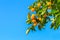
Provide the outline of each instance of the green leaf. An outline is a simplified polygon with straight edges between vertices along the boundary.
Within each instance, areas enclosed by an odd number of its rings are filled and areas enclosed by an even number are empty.
[[[32,25],[30,29],[33,31],[37,31],[35,29],[35,26]]]
[[[52,29],[54,27],[54,23],[52,23],[50,28]]]
[[[30,19],[31,17],[30,13],[29,12],[27,18]]]
[[[28,9],[34,8],[33,7],[33,6],[29,6]]]
[[[29,27],[26,31],[26,35],[27,34],[30,32],[30,28]]]
[[[26,20],[27,25],[28,24],[31,24],[32,23],[30,19]]]
[[[60,3],[60,0],[57,0],[57,3]]]
[[[38,25],[38,29],[41,30],[42,28],[42,26],[40,25]]]
[[[56,12],[58,10],[52,9],[51,13],[53,14],[56,13]]]

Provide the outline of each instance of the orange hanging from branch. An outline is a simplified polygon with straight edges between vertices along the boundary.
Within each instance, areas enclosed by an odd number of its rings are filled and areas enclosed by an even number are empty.
[[[37,6],[40,7],[41,5],[41,3],[38,3]]]
[[[51,6],[51,2],[47,2],[48,7],[50,4]]]
[[[33,8],[31,8],[31,11],[34,12],[36,10]]]
[[[31,17],[32,20],[35,19],[35,15],[33,13]]]

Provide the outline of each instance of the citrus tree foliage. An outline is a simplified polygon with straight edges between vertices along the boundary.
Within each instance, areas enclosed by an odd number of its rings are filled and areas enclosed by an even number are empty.
[[[26,33],[27,35],[30,31],[31,30],[35,31],[36,30],[35,27],[38,27],[39,30],[43,29],[46,23],[50,21],[53,23],[51,24],[50,28],[54,28],[55,30],[59,28],[60,24],[60,0],[38,0],[36,1],[31,5],[30,5],[28,9],[31,11],[29,12],[28,13],[28,14],[26,22],[27,24],[31,24],[30,28],[29,26],[27,30],[26,29]],[[49,17],[54,17],[52,18]],[[33,13],[32,14],[32,12],[33,12]],[[35,12],[36,12],[36,13],[35,14]]]

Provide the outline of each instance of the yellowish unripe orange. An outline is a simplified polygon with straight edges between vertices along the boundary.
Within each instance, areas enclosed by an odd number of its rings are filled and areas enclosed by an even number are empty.
[[[38,3],[37,6],[40,7],[41,5],[41,3]]]
[[[50,4],[51,6],[51,2],[47,2],[48,7]]]
[[[39,18],[37,19],[41,21],[42,19],[43,18]]]
[[[31,11],[34,12],[36,10],[33,8],[31,8]]]

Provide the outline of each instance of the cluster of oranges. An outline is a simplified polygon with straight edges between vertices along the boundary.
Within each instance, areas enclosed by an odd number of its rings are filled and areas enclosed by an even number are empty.
[[[35,15],[33,13],[31,17],[33,23],[35,24],[32,25],[36,26],[37,24],[35,17]]]
[[[35,19],[35,14],[32,14],[31,18],[33,23],[35,23],[32,25],[36,26],[37,25],[36,17]],[[49,8],[51,8],[51,5],[50,7],[51,3],[52,2],[47,2],[48,9]],[[41,5],[41,3],[37,3],[37,4],[38,9]],[[33,8],[32,6],[31,11],[34,12],[35,10],[34,6]],[[40,16],[39,18],[37,18],[40,22],[42,19]],[[45,14],[42,16],[45,18],[48,16]]]
[[[41,5],[41,3],[37,3],[37,4],[38,9]],[[34,12],[36,8],[33,8],[32,6],[31,11]]]
[[[35,14],[32,14],[31,18],[33,23],[34,23],[34,27],[35,26],[37,25],[37,21],[36,20]],[[37,20],[41,21],[43,19],[40,17],[38,18],[37,19]],[[43,17],[45,18],[49,15],[46,14],[44,14]]]
[[[38,25],[37,24],[37,22],[34,14],[32,14],[31,18],[34,26]],[[40,21],[43,19],[41,18],[36,18]]]
[[[45,4],[49,7],[47,8],[51,8],[51,4],[53,4],[51,2],[47,2],[47,4]],[[41,7],[41,3],[39,3],[41,2],[37,3],[37,6],[38,8]],[[33,12],[36,10],[34,9],[36,8],[32,7],[31,10]]]

